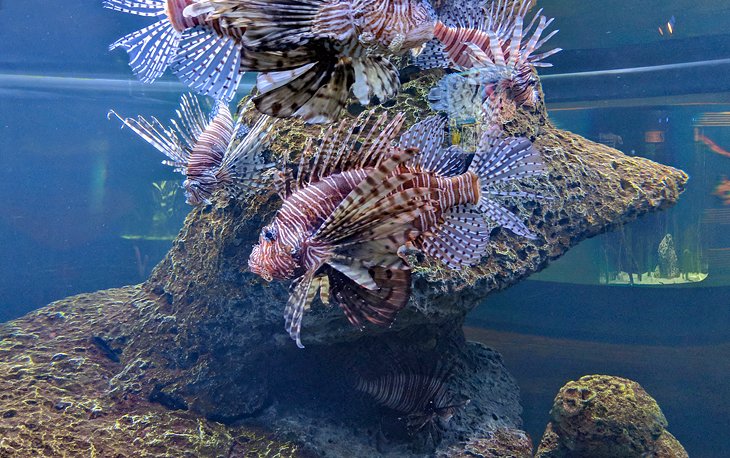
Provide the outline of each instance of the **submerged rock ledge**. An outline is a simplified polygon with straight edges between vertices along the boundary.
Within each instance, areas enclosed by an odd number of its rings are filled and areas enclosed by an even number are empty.
[[[543,105],[532,111],[517,111],[505,124],[510,134],[528,136],[544,155],[550,176],[526,184],[547,198],[511,207],[539,237],[531,241],[497,229],[482,264],[456,273],[413,257],[416,273],[412,300],[390,329],[369,328],[362,332],[349,325],[340,310],[316,304],[305,316],[302,331],[305,350],[298,350],[283,329],[282,312],[288,293],[285,283],[267,284],[245,271],[248,256],[262,225],[275,213],[278,203],[272,195],[257,196],[248,202],[227,202],[220,198],[209,206],[192,210],[168,254],[145,284],[66,299],[0,328],[0,417],[0,457],[46,450],[48,456],[78,453],[88,457],[92,449],[100,456],[274,456],[292,456],[305,450],[281,437],[305,444],[310,452],[356,456],[423,452],[408,441],[383,441],[378,410],[351,389],[351,364],[376,365],[383,346],[406,346],[414,351],[436,351],[455,365],[453,390],[472,400],[451,422],[440,450],[502,430],[521,427],[518,389],[495,351],[465,342],[461,328],[464,316],[492,291],[502,289],[538,271],[580,241],[677,202],[688,176],[676,169],[631,156],[551,126]],[[406,83],[390,112],[405,111],[409,122],[429,114],[424,99],[437,74]],[[272,150],[275,155],[287,148],[298,154],[303,136],[319,131],[288,120]],[[279,432],[277,441],[250,425]]]

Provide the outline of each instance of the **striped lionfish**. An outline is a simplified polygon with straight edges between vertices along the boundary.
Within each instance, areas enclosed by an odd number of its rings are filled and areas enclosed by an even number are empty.
[[[422,68],[450,67],[466,73],[472,78],[480,78],[480,71],[486,71],[484,77],[488,85],[500,84],[511,92],[511,98],[519,105],[536,106],[538,101],[537,78],[534,71],[534,67],[548,67],[552,65],[543,60],[562,50],[558,48],[539,54],[534,53],[559,31],[553,31],[543,38],[542,33],[554,21],[541,14],[542,10],[538,11],[528,26],[524,27],[525,18],[529,9],[533,6],[534,0],[494,0],[488,9],[483,10],[481,17],[475,21],[471,15],[463,14],[462,8],[457,7],[452,11],[442,13],[434,28],[435,40],[429,43],[417,62]],[[497,82],[492,79],[495,72],[504,74]]]
[[[410,268],[400,255],[402,246],[408,244],[455,269],[478,262],[485,252],[489,239],[488,219],[494,221],[518,234],[534,236],[519,218],[493,200],[494,195],[519,195],[494,191],[497,183],[538,174],[544,170],[540,155],[526,138],[515,138],[486,141],[465,172],[463,154],[457,147],[442,148],[446,123],[440,116],[433,116],[414,125],[401,136],[397,146],[391,144],[402,128],[403,114],[398,114],[389,122],[383,113],[363,135],[373,112],[365,112],[354,121],[343,120],[337,127],[331,125],[317,142],[308,141],[301,156],[297,173],[287,172],[280,187],[283,204],[271,224],[264,227],[249,259],[249,270],[265,279],[295,279],[285,311],[286,330],[301,348],[300,331],[303,314],[319,291],[322,303],[337,302],[352,325],[361,327],[367,322],[383,326],[391,325],[398,311],[405,307],[410,295]]]
[[[240,122],[234,126],[231,113],[226,102],[219,100],[209,119],[204,115],[197,98],[189,94],[183,96],[178,114],[179,121],[171,120],[172,127],[166,128],[154,117],[149,121],[142,117],[122,119],[115,111],[109,111],[133,131],[169,158],[163,162],[186,176],[183,186],[185,190],[186,202],[191,205],[209,204],[211,196],[217,189],[225,189],[230,196],[238,198],[243,190],[258,188],[261,184],[259,177],[260,172],[266,165],[259,155],[269,142],[272,123],[268,116],[261,116],[254,126],[238,141],[245,127]]]
[[[248,57],[252,68],[262,72],[257,79],[259,94],[253,101],[261,112],[278,117],[298,116],[311,123],[333,121],[345,105],[351,86],[354,96],[364,105],[369,104],[373,95],[381,101],[394,97],[399,87],[398,70],[386,57],[416,50],[433,37],[434,13],[427,0],[194,0],[193,4],[184,11],[189,16],[224,23],[230,28],[245,29],[244,39],[246,47],[252,51]]]
[[[135,74],[142,82],[151,83],[162,75],[168,67],[186,84],[200,94],[210,96],[216,99],[231,100],[245,70],[245,55],[241,41],[242,30],[224,27],[221,22],[213,19],[183,16],[183,9],[191,4],[193,0],[104,0],[103,7],[135,15],[158,18],[157,22],[123,37],[110,45],[110,50],[123,47],[129,55],[130,66]]]
[[[460,408],[469,403],[468,399],[457,400],[449,391],[449,382],[453,376],[452,367],[438,360],[435,364],[426,365],[401,362],[395,367],[387,368],[384,374],[372,378],[358,377],[355,389],[370,396],[380,405],[405,415],[404,419],[409,433],[414,434],[425,429],[430,433],[436,433],[447,424]]]

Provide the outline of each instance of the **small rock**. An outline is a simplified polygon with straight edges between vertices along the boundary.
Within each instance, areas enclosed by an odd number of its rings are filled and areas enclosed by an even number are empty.
[[[555,399],[549,423],[539,445],[536,458],[553,458],[576,457],[607,458],[660,457],[665,458],[684,457],[677,450],[685,451],[665,429],[667,422],[655,400],[636,382],[618,377],[599,375],[591,375],[568,383],[561,389]]]

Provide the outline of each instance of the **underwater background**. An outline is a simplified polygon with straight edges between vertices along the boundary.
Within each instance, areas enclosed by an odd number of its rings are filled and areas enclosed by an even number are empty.
[[[730,225],[730,5],[725,1],[616,1],[610,2],[541,0],[538,5],[554,16],[560,32],[550,43],[565,50],[550,59],[555,66],[541,71],[547,106],[555,125],[627,152],[682,169],[691,179],[677,206],[580,244],[543,272],[503,292],[488,297],[467,319],[467,336],[498,349],[521,389],[525,428],[536,441],[542,434],[554,394],[565,382],[592,373],[619,375],[638,381],[661,405],[673,433],[693,457],[730,456],[726,439],[730,430]],[[179,187],[180,177],[159,164],[162,157],[106,117],[108,109],[170,119],[185,88],[172,77],[152,85],[141,85],[130,73],[124,52],[108,53],[108,44],[139,25],[139,19],[106,11],[91,1],[70,0],[49,8],[48,1],[0,2],[0,128],[0,163],[5,177],[0,183],[0,246],[4,247],[0,270],[0,322],[13,319],[57,299],[77,293],[142,282],[167,251],[189,208]],[[659,247],[670,234],[682,283],[661,284]],[[248,73],[238,93],[249,92],[254,76]]]

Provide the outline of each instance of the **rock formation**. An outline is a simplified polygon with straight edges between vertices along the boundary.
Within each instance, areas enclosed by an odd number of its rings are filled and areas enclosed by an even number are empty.
[[[556,396],[551,413],[551,419],[539,445],[536,458],[566,458],[573,457],[620,458],[640,457],[655,458],[687,458],[687,453],[672,435],[666,430],[667,422],[655,400],[636,382],[619,377],[592,375],[567,383]]]
[[[374,364],[381,345],[407,345],[412,348],[438,352],[455,367],[453,390],[472,400],[452,419],[442,436],[439,451],[492,436],[496,430],[521,428],[519,391],[496,351],[465,342],[461,328],[464,316],[491,292],[507,287],[541,269],[582,240],[676,203],[687,178],[682,171],[634,157],[551,126],[542,104],[531,111],[514,111],[504,126],[510,134],[528,136],[544,156],[550,175],[523,185],[547,198],[515,204],[511,207],[539,237],[532,241],[497,228],[481,265],[452,272],[412,254],[415,275],[413,298],[390,329],[368,328],[363,332],[350,326],[339,309],[316,304],[305,316],[301,335],[307,348],[299,350],[284,332],[282,313],[288,294],[286,283],[266,283],[246,272],[247,257],[262,225],[274,214],[279,200],[271,193],[253,196],[243,203],[217,197],[211,206],[193,208],[167,256],[143,285],[70,298],[2,327],[1,378],[5,394],[0,397],[0,412],[4,412],[0,456],[39,449],[38,437],[59,437],[53,451],[81,449],[124,450],[124,444],[155,456],[176,456],[172,447],[167,455],[154,453],[161,444],[185,442],[190,450],[212,450],[195,456],[217,456],[219,450],[256,450],[270,439],[251,430],[253,424],[279,433],[269,450],[297,448],[288,441],[307,444],[305,449],[334,456],[343,451],[356,455],[420,453],[438,442],[424,438],[395,438],[381,431],[387,414],[354,391],[349,378],[351,363]],[[384,110],[405,112],[409,123],[430,113],[424,97],[439,76],[432,74],[405,83],[398,98]],[[287,120],[271,150],[274,159],[286,149],[296,156],[306,135],[318,134],[319,128]],[[104,432],[95,440],[82,440],[79,436],[91,430]],[[14,427],[4,427],[11,417]]]

